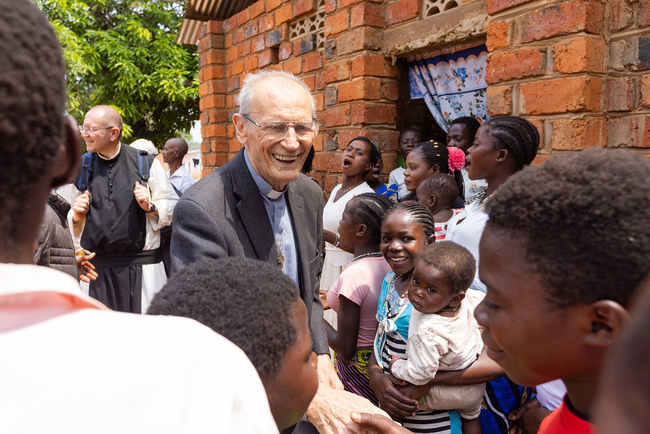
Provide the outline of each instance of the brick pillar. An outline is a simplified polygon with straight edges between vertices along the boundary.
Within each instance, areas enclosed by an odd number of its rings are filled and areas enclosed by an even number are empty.
[[[227,162],[228,157],[229,145],[227,130],[229,125],[228,112],[226,108],[226,87],[225,72],[226,54],[224,48],[224,30],[222,21],[208,21],[200,28],[198,48],[199,60],[200,102],[202,133],[203,140],[201,146],[203,162],[203,177],[217,167]]]
[[[324,177],[323,188],[328,193],[339,183],[340,161],[341,151],[354,136],[365,136],[374,141],[382,151],[394,150],[397,141],[395,127],[397,92],[397,69],[380,52],[381,32],[385,25],[384,9],[381,3],[371,1],[339,0],[327,0],[325,6],[325,69],[324,76],[325,88],[324,97],[326,134],[324,140],[324,152],[316,156],[314,169],[329,172]],[[393,158],[385,158],[385,174],[395,167]]]

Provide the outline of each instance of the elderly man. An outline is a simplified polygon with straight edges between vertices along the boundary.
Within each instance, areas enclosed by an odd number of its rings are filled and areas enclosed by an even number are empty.
[[[181,138],[172,138],[167,140],[162,151],[163,161],[168,164],[169,169],[166,173],[169,179],[180,197],[195,181],[183,165],[183,159],[188,151],[188,146],[186,141]]]
[[[173,209],[178,199],[160,163],[146,152],[121,144],[122,118],[113,107],[101,105],[89,109],[80,129],[89,154],[84,155],[82,169],[75,182],[62,190],[62,195],[74,206],[68,215],[69,226],[79,247],[97,254],[92,260],[99,277],[89,285],[89,295],[115,310],[138,313],[145,312],[152,298],[166,282],[166,275],[160,250],[160,228],[171,223]]]
[[[332,388],[343,389],[330,361],[326,335],[322,325],[322,306],[319,300],[317,275],[321,266],[323,196],[319,186],[299,172],[320,129],[315,117],[315,104],[307,86],[298,78],[289,73],[274,71],[248,75],[239,95],[240,109],[233,117],[237,138],[244,147],[232,160],[197,183],[184,194],[176,207],[171,249],[172,272],[203,257],[239,256],[259,259],[275,264],[297,284],[310,316],[310,328],[314,350],[318,355],[319,391],[308,412],[309,417],[321,430],[336,429],[349,419],[349,412],[362,398]]]

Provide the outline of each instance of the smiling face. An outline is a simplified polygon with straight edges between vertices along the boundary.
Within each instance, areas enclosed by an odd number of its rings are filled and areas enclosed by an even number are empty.
[[[407,131],[401,135],[398,145],[398,151],[401,155],[405,157],[409,154],[416,144],[420,142],[421,140],[420,136],[414,131]]]
[[[417,259],[427,243],[427,238],[423,228],[412,216],[402,210],[398,210],[390,213],[383,223],[381,229],[381,238],[380,249],[382,254],[395,274],[401,275],[405,278],[409,278],[414,267]]]
[[[350,143],[343,152],[341,168],[342,173],[347,176],[355,176],[361,174],[365,174],[370,171],[373,167],[369,160],[370,146],[369,144],[361,140],[355,140]]]
[[[532,386],[560,378],[567,379],[586,366],[581,353],[585,349],[580,345],[581,339],[580,330],[584,330],[584,321],[580,323],[581,305],[561,308],[548,302],[547,290],[540,276],[533,272],[531,264],[527,262],[522,238],[506,234],[504,230],[494,230],[488,222],[481,239],[479,270],[480,278],[487,287],[487,295],[475,311],[475,316],[483,330],[482,336],[488,355],[500,365],[515,383],[525,386]]]
[[[474,143],[468,150],[466,159],[467,171],[468,177],[473,180],[478,179],[489,179],[495,170],[497,159],[502,150],[496,148],[494,144],[494,139],[489,135],[487,126],[481,126],[478,131],[475,138]]]
[[[285,135],[280,139],[269,139],[261,136],[259,128],[238,113],[232,116],[239,142],[245,146],[246,152],[253,168],[258,174],[276,190],[280,191],[290,182],[297,178],[312,145],[312,140],[298,140],[293,127],[288,127]],[[279,77],[274,77],[259,81],[256,85],[254,97],[251,105],[251,111],[247,114],[257,123],[280,120],[287,122],[312,121],[312,110],[311,101],[307,92],[304,88],[288,79]]]
[[[298,299],[289,313],[292,317],[292,321],[297,330],[297,337],[295,342],[287,351],[283,360],[281,371],[276,375],[270,378],[261,378],[266,390],[273,416],[280,431],[296,423],[306,411],[318,388],[318,377],[316,369],[317,360],[315,354],[312,350],[312,345],[309,330],[307,310],[302,300]]]
[[[409,191],[415,191],[422,181],[432,175],[439,172],[440,168],[436,165],[430,166],[422,157],[419,150],[414,150],[406,157],[406,169],[404,172],[404,183]]]
[[[408,296],[413,308],[422,313],[427,314],[431,314],[438,313],[447,307],[456,307],[464,297],[463,293],[454,294],[453,289],[445,273],[432,265],[420,260],[416,265],[411,278],[408,289]]]
[[[457,148],[462,150],[466,155],[468,150],[473,144],[473,138],[469,130],[466,125],[461,123],[457,123],[450,126],[449,130],[447,134],[447,146]]]
[[[107,113],[103,108],[93,108],[88,111],[84,118],[83,127],[97,129],[94,133],[88,129],[83,129],[82,136],[86,145],[87,152],[97,152],[106,157],[110,158],[115,155],[119,146],[119,129],[114,123],[111,117],[112,113]]]

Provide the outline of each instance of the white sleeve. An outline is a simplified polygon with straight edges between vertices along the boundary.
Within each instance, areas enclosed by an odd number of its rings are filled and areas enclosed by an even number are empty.
[[[73,240],[75,252],[77,252],[81,249],[80,240],[84,230],[86,221],[85,217],[75,225],[73,221],[74,210],[71,208],[67,215],[67,223]],[[58,194],[66,200],[73,207],[76,199],[81,193],[72,182],[63,186],[59,189]]]
[[[151,196],[151,201],[155,206],[158,211],[158,216],[151,213],[147,213],[147,219],[149,223],[154,231],[172,223],[173,210],[179,199],[167,177],[165,172],[160,162],[155,158],[150,171],[150,177],[148,183]]]

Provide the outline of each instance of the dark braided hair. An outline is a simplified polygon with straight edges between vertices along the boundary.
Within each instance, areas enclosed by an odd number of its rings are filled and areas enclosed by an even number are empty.
[[[427,164],[431,167],[435,165],[439,166],[440,173],[447,174],[451,173],[449,166],[449,150],[446,145],[433,140],[428,141],[417,144],[411,152],[415,152],[419,154]],[[458,187],[459,193],[464,193],[464,184],[462,174],[458,169],[452,175]]]
[[[497,117],[485,122],[482,127],[489,136],[493,138],[496,149],[506,149],[513,157],[517,166],[517,171],[530,164],[534,159],[538,151],[540,140],[540,136],[536,127],[531,123],[525,119],[515,116],[505,116],[501,117]]]
[[[465,125],[472,137],[475,137],[476,133],[481,125],[478,120],[472,117],[460,117],[455,119],[451,122],[450,126],[456,124],[461,124]]]
[[[58,150],[64,134],[64,116],[66,98],[65,71],[61,50],[55,33],[44,14],[29,0],[0,0],[0,144],[2,148],[2,169],[0,173],[0,202],[1,206],[0,223],[4,236],[2,242],[9,249],[20,243],[19,237],[25,232],[18,229],[25,213],[23,199],[41,179],[40,174],[44,172],[58,154]]]
[[[363,141],[369,145],[369,156],[368,154],[369,161],[373,166],[376,165],[380,158],[380,153],[379,149],[375,143],[371,140],[367,138],[362,136],[358,136],[349,141],[348,145],[355,141]]]
[[[433,215],[426,206],[414,201],[404,201],[396,204],[386,212],[382,221],[382,225],[391,214],[398,211],[402,211],[409,215],[422,225],[424,233],[427,238],[435,234],[435,221]]]
[[[381,238],[381,224],[386,212],[394,203],[387,197],[383,195],[374,193],[364,193],[356,196],[347,203],[354,210],[353,214],[353,223],[358,223],[360,219],[367,227],[371,236],[371,240],[378,243]]]
[[[459,195],[459,190],[457,184],[453,178],[446,174],[435,174],[425,179],[421,184],[422,191],[429,195],[435,192],[439,197],[443,204],[451,206]]]
[[[452,288],[452,293],[467,292],[474,279],[476,268],[476,260],[468,249],[452,241],[442,241],[429,244],[425,248],[417,260],[423,262],[437,269],[442,272]]]
[[[550,157],[543,165],[528,167],[512,176],[492,194],[485,206],[489,219],[486,229],[515,237],[522,242],[527,261],[544,282],[550,301],[559,306],[589,304],[599,300],[612,300],[627,307],[635,289],[650,271],[650,163],[631,151],[604,149],[588,149],[584,151]]]

